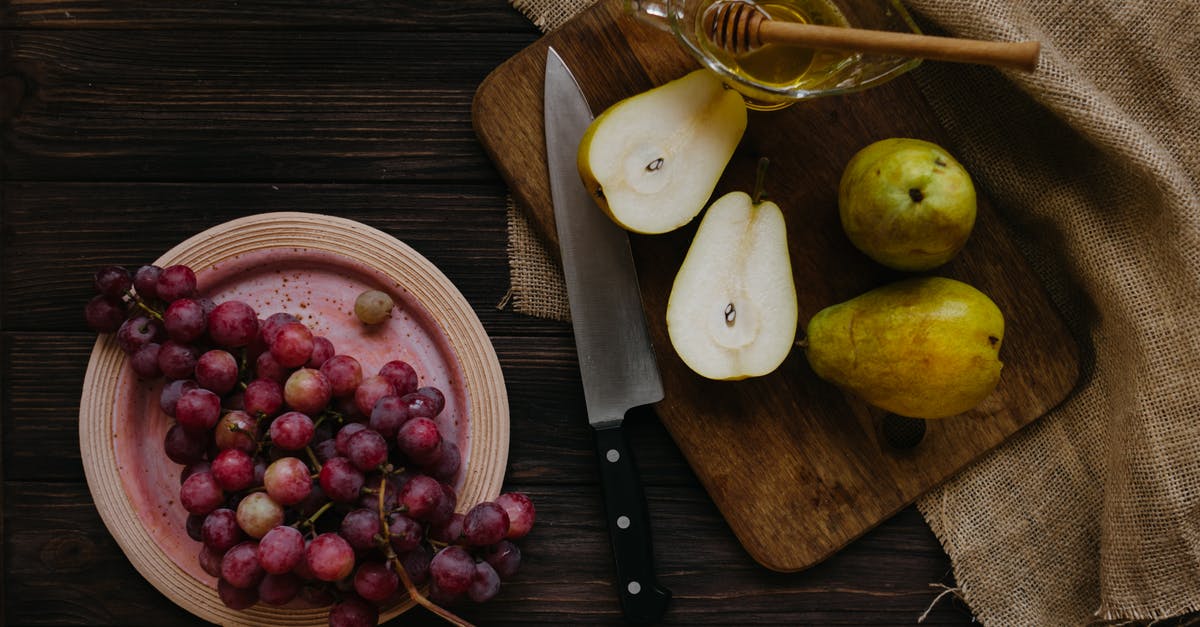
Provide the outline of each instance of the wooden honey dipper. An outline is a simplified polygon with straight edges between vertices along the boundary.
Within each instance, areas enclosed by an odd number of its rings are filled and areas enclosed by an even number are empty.
[[[871,30],[776,21],[755,5],[739,0],[727,0],[712,5],[704,15],[704,29],[710,40],[722,49],[734,54],[742,54],[766,44],[778,44],[817,49],[880,53],[936,60],[990,65],[1032,71],[1037,64],[1041,44],[1037,41],[1001,42],[921,35],[911,33]]]

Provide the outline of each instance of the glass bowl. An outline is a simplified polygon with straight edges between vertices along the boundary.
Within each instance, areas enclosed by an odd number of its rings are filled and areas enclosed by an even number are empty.
[[[742,94],[750,108],[764,110],[783,108],[799,100],[858,91],[881,84],[920,65],[920,59],[872,53],[858,53],[768,45],[746,54],[734,55],[719,48],[705,35],[702,23],[706,11],[720,0],[624,0],[625,11],[640,19],[670,33],[702,64],[722,77],[728,85]],[[919,29],[899,0],[748,0],[774,19],[876,30],[920,33]]]

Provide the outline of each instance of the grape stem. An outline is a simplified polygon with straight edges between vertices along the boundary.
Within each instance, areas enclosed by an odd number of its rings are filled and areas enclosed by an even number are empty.
[[[426,598],[416,587],[409,576],[404,566],[392,548],[390,542],[390,531],[385,509],[385,499],[387,474],[385,473],[381,479],[378,494],[378,508],[383,538],[385,538],[387,558],[399,576],[412,599],[449,623],[458,627],[473,627],[472,624]]]
[[[144,303],[141,298],[135,296],[133,301],[134,305],[141,309],[143,311],[149,316],[154,319],[161,322],[163,318],[162,314]]]
[[[293,526],[297,528],[304,527],[310,527],[314,526],[317,519],[333,506],[333,502],[331,501],[321,506],[312,516],[302,521],[297,522]]]
[[[322,465],[319,461],[311,447],[306,445],[305,450],[309,459],[314,467],[315,471],[319,474],[322,469]]]

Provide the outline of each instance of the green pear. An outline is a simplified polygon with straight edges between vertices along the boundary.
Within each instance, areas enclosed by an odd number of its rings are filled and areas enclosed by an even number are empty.
[[[747,114],[743,99],[737,92],[726,89],[716,74],[702,69],[614,104],[593,120],[580,142],[577,163],[582,179],[598,204],[613,221],[629,231],[648,234],[665,233],[688,223],[704,208],[747,126]]]
[[[843,228],[853,244],[866,255],[885,266],[904,271],[922,271],[944,264],[957,254],[967,242],[976,218],[976,193],[969,175],[959,162],[940,146],[926,141],[908,138],[892,138],[873,143],[858,152],[846,166],[839,187],[839,211]]]
[[[807,357],[815,374],[856,395],[875,406],[898,415],[915,418],[944,418],[971,410],[995,389],[1003,366],[998,357],[1004,333],[1004,319],[998,307],[986,295],[968,284],[942,277],[921,277],[889,284],[818,312],[807,325]]]
[[[744,192],[732,192],[716,200],[707,210],[673,284],[668,303],[666,317],[671,343],[684,363],[701,376],[721,380],[736,380],[768,374],[778,367],[793,348],[798,320],[797,296],[792,275],[784,218],[778,206],[770,201],[757,202]]]

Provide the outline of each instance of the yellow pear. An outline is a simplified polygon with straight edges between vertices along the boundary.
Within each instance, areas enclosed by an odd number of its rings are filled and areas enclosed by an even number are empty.
[[[917,418],[944,418],[971,410],[995,389],[1003,366],[998,357],[1004,333],[1004,316],[988,296],[968,284],[943,277],[921,277],[889,284],[818,312],[807,325],[807,356],[814,373],[880,408],[902,416]]]

